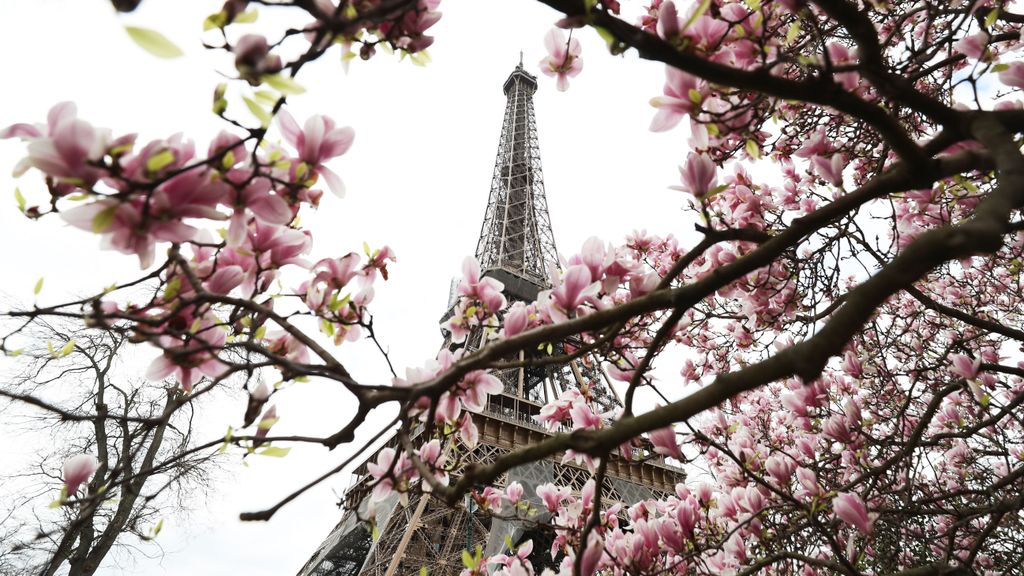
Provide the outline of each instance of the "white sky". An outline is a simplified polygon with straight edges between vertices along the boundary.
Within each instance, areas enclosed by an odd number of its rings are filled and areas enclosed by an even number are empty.
[[[462,259],[474,251],[487,198],[504,105],[501,85],[524,50],[527,69],[537,75],[543,36],[558,16],[546,7],[521,0],[443,0],[441,21],[434,27],[433,63],[422,69],[383,54],[368,63],[355,60],[347,77],[342,71],[336,51],[303,70],[299,80],[310,92],[290,99],[290,110],[300,123],[311,113],[324,113],[357,130],[353,150],[330,164],[345,180],[349,195],[341,201],[326,193],[319,212],[302,220],[315,233],[313,260],[389,243],[399,256],[389,283],[379,285],[374,308],[378,331],[399,371],[433,356],[441,343],[437,324],[446,304],[450,279],[458,273]],[[180,131],[196,141],[200,154],[222,125],[209,111],[218,70],[232,72],[228,58],[207,54],[198,42],[203,17],[219,9],[220,1],[145,0],[137,13],[118,17],[105,0],[4,0],[0,7],[0,47],[6,57],[0,128],[15,122],[41,122],[54,102],[74,100],[82,118],[117,133],[140,132],[139,144]],[[634,228],[691,237],[692,217],[679,210],[686,199],[666,187],[678,182],[677,166],[685,158],[685,129],[657,135],[646,130],[654,111],[646,102],[662,92],[663,66],[609,55],[595,32],[580,31],[585,67],[566,93],[555,92],[552,79],[542,76],[535,100],[548,200],[558,248],[569,256],[592,234],[617,243]],[[231,459],[207,503],[186,521],[169,518],[158,540],[168,552],[161,562],[139,558],[126,572],[143,575],[244,573],[253,576],[295,573],[341,516],[331,489],[342,491],[350,479],[345,474],[285,508],[270,523],[242,524],[238,512],[263,508],[345,457],[344,451],[297,449],[285,460],[251,458],[248,468]],[[39,303],[53,303],[131,278],[139,272],[135,257],[97,250],[99,238],[65,226],[57,217],[31,223],[18,214],[12,194],[17,184],[33,204],[45,200],[45,187],[34,171],[15,182],[9,171],[24,154],[21,142],[0,140],[0,292],[29,303],[37,278],[47,278]],[[313,433],[334,430],[351,410],[351,400],[332,386],[313,383],[275,395],[281,418],[273,433]],[[154,59],[133,44],[122,30],[124,23],[158,29],[184,49],[187,57],[171,61]],[[382,359],[366,344],[344,347],[337,352],[358,379],[376,383],[389,380]],[[241,420],[240,404],[206,404],[202,425],[209,438]],[[3,474],[29,455],[8,443],[0,452]],[[275,24],[275,12],[262,8],[259,29]],[[121,573],[109,566],[100,573]]]

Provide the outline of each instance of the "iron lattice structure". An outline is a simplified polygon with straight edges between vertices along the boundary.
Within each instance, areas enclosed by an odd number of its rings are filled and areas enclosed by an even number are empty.
[[[396,493],[375,504],[378,538],[374,539],[365,523],[372,481],[365,462],[354,471],[356,480],[346,494],[344,517],[300,571],[300,576],[418,576],[423,566],[431,576],[455,576],[463,569],[462,551],[480,546],[485,557],[505,550],[509,541],[515,544],[530,538],[535,543],[532,561],[538,573],[545,566],[557,566],[548,553],[553,535],[535,522],[506,521],[483,514],[468,497],[462,505],[451,507],[426,495],[414,495],[404,506]],[[540,290],[551,288],[547,270],[558,261],[545,198],[532,96],[537,88],[536,78],[525,71],[520,63],[503,85],[507,102],[490,194],[476,254],[483,274],[503,281],[507,299],[532,301]],[[542,441],[551,434],[536,421],[542,406],[570,388],[584,389],[607,410],[622,406],[597,359],[586,356],[566,363],[514,368],[493,372],[504,384],[502,393],[491,396],[483,413],[472,415],[480,435],[478,446],[460,453],[454,479],[465,465],[488,463],[518,447]],[[684,473],[640,449],[633,459],[610,458],[602,491],[604,501],[629,503],[672,492]],[[517,467],[495,480],[496,488],[519,481],[535,506],[540,504],[534,495],[537,485],[550,482],[580,490],[591,477],[589,471],[554,458]],[[470,334],[464,345],[470,352],[486,344],[482,330]],[[557,345],[556,354],[581,344],[570,339]],[[453,348],[449,334],[445,334],[445,348]],[[443,322],[454,312],[451,301]],[[384,445],[397,448],[397,437]],[[517,359],[529,359],[525,351]]]
[[[506,285],[514,297],[533,300],[537,288],[548,283],[548,265],[557,263],[557,253],[548,213],[533,102],[533,95],[537,88],[536,78],[525,71],[520,63],[505,82],[504,89],[507,101],[488,202],[476,251],[481,270],[503,281],[510,280]],[[525,281],[533,286],[523,285],[519,284]]]

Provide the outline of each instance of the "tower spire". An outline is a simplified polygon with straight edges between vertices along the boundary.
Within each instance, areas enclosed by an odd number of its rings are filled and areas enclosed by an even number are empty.
[[[538,86],[536,77],[523,70],[521,53],[520,64],[511,73],[503,86],[507,101],[487,206],[476,251],[482,272],[505,283],[508,295],[515,299],[532,300],[540,290],[549,286],[547,268],[557,262],[557,253],[548,213],[533,102],[533,96]]]

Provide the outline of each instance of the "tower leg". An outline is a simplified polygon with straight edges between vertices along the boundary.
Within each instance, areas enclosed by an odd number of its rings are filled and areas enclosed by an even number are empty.
[[[400,542],[393,558],[384,576],[393,576],[393,575],[405,553],[405,550],[413,534],[417,529],[423,512],[429,499],[428,495],[425,494],[420,497],[419,502],[411,520]]]

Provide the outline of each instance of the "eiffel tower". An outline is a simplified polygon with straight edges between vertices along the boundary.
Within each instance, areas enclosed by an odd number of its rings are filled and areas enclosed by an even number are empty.
[[[298,574],[302,576],[419,576],[422,567],[432,576],[457,576],[463,568],[462,551],[482,547],[484,559],[530,538],[535,543],[531,560],[538,575],[544,566],[558,567],[549,554],[554,533],[537,528],[537,522],[506,521],[481,512],[469,498],[453,508],[426,495],[412,496],[404,506],[395,493],[375,504],[377,529],[374,535],[360,519],[366,517],[372,480],[364,463],[354,470],[356,480],[346,493],[344,516]],[[532,95],[538,88],[536,77],[523,70],[522,60],[502,85],[507,101],[487,207],[476,251],[483,275],[502,281],[507,300],[532,302],[540,291],[551,287],[547,269],[558,262],[546,201]],[[606,411],[622,405],[596,358],[584,357],[566,363],[506,369],[494,372],[504,385],[503,393],[491,396],[484,412],[472,415],[479,432],[479,444],[462,457],[462,465],[488,462],[519,447],[540,442],[551,434],[535,420],[544,404],[570,388],[585,389]],[[675,485],[684,479],[683,472],[645,450],[638,450],[637,459],[610,458],[602,491],[604,503],[629,503],[674,492]],[[525,494],[537,508],[536,486],[550,482],[580,491],[591,476],[589,470],[552,459],[520,466],[495,479],[496,488],[517,480],[525,487]],[[470,334],[464,344],[468,353],[480,347],[484,339],[482,329]],[[454,286],[443,322],[452,316],[456,302]],[[558,347],[569,350],[581,344],[570,339]],[[444,329],[445,347],[453,347],[451,336]],[[520,351],[519,360],[530,359],[530,353]],[[397,447],[397,438],[383,445]],[[366,461],[376,461],[376,453]]]

